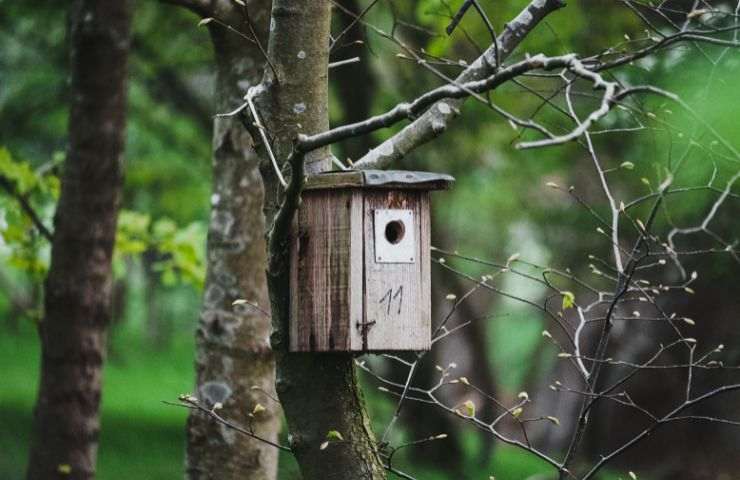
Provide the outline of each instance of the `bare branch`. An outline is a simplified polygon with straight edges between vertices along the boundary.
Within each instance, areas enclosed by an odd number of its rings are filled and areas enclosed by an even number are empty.
[[[285,190],[282,203],[275,217],[268,236],[269,264],[269,272],[279,272],[286,268],[285,252],[289,251],[288,245],[291,223],[300,203],[300,197],[304,182],[304,154],[294,151],[287,161],[292,167],[291,179]]]
[[[357,23],[361,21],[364,16],[377,4],[378,0],[372,0],[369,5],[364,8],[361,13],[354,17],[347,27],[338,34],[331,42],[329,49],[330,53],[338,44],[339,40],[351,30]]]
[[[287,184],[283,176],[274,154],[268,138],[265,132],[265,128],[262,123],[254,103],[254,97],[260,93],[262,86],[258,87],[251,87],[246,95],[245,99],[254,120],[254,125],[257,129],[262,140],[265,149],[268,155],[274,170],[275,174],[283,188],[287,188]]]
[[[541,69],[547,71],[565,69],[577,76],[593,82],[594,88],[605,90],[601,107],[566,135],[556,136],[543,129],[538,129],[548,135],[547,139],[519,144],[520,148],[527,148],[568,142],[582,135],[591,124],[608,113],[615,100],[624,96],[642,90],[634,89],[621,91],[616,83],[605,81],[602,76],[589,70],[573,55],[550,57],[537,55],[511,65],[484,79],[460,83],[444,85],[425,93],[409,103],[401,103],[385,113],[360,122],[342,126],[310,136],[304,135],[299,136],[298,146],[302,151],[306,152],[349,138],[391,126],[405,118],[414,118],[425,111],[423,117],[429,114],[456,115],[457,100],[465,98],[474,94],[489,91],[510,80],[531,71]],[[446,128],[444,121],[434,122],[431,127],[440,133]],[[354,167],[365,168],[370,166],[358,161]],[[375,151],[388,144],[383,142]]]
[[[409,152],[438,136],[447,128],[448,122],[457,116],[464,99],[449,101],[449,109],[432,107],[419,118],[354,163],[357,168],[381,168],[401,158]],[[485,78],[491,75],[498,66],[496,62],[496,50],[498,50],[500,61],[504,61],[526,36],[549,14],[565,5],[562,0],[533,0],[513,21],[509,23],[499,37],[497,46],[492,45],[455,79],[455,83],[465,83]]]
[[[164,401],[165,404],[175,406],[187,408],[198,411],[208,416],[226,427],[276,448],[292,454],[292,450],[288,447],[275,443],[256,434],[252,431],[234,423],[218,415],[216,406],[210,409],[203,406],[197,398],[191,395],[182,395],[177,399],[182,403],[177,403]]]
[[[446,28],[446,34],[451,35],[466,13],[468,9],[472,6],[475,0],[465,0],[451,20],[451,21]]]
[[[7,192],[9,196],[13,197],[19,204],[21,208],[26,214],[43,237],[50,242],[53,240],[53,233],[46,226],[28,200],[27,196],[18,191],[11,181],[0,174],[0,187]]]

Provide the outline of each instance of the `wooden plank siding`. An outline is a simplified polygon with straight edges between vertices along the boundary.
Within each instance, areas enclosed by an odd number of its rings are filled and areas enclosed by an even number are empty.
[[[430,263],[429,192],[422,190],[398,190],[348,188],[344,189],[321,189],[304,191],[301,205],[295,219],[292,239],[290,351],[367,351],[428,350],[430,346],[431,323],[430,314]],[[416,255],[414,263],[376,263],[374,248],[374,209],[408,209],[413,211]]]
[[[368,328],[366,350],[377,351],[410,350],[428,350],[430,346],[430,303],[429,283],[424,281],[423,273],[430,267],[422,268],[423,263],[429,262],[429,237],[428,192],[407,190],[399,191],[394,190],[378,191],[365,190],[365,229],[364,233],[365,245],[365,322],[374,323]],[[375,258],[374,241],[374,209],[407,209],[413,212],[416,246],[415,262],[411,263],[378,263]]]
[[[351,275],[352,265],[361,265],[362,259],[357,257],[362,248],[362,239],[352,235],[352,226],[362,219],[362,199],[360,191],[350,190],[304,192],[295,224],[292,248],[291,276],[292,284],[290,344],[293,351],[346,351],[351,349],[350,334],[350,317],[361,319],[362,278]],[[355,279],[356,286],[350,283],[351,278]]]

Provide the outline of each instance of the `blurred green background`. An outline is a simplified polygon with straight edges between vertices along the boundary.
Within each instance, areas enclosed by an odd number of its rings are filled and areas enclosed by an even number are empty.
[[[125,195],[116,248],[115,311],[106,366],[98,472],[100,480],[180,478],[183,474],[185,410],[161,403],[193,390],[193,336],[204,275],[205,228],[209,207],[213,61],[209,36],[196,16],[179,8],[143,1],[136,4],[131,66]],[[480,104],[468,102],[461,118],[444,137],[408,157],[398,168],[451,172],[458,180],[453,190],[434,197],[435,246],[502,262],[515,252],[532,262],[566,268],[588,276],[589,254],[608,259],[609,244],[595,232],[598,222],[563,192],[544,187],[547,181],[574,188],[598,213],[606,210],[589,158],[578,144],[535,151],[514,149],[522,133]],[[0,0],[0,172],[13,179],[51,226],[66,143],[68,72],[65,12],[58,2]],[[9,196],[0,197],[0,479],[22,479],[38,378],[39,348],[34,325],[39,319],[49,248]],[[719,154],[711,136],[676,106],[654,96],[639,100],[648,116],[617,110],[599,125],[603,128],[647,127],[634,132],[593,136],[619,197],[626,200],[651,192],[674,169],[676,186],[703,185],[716,167],[716,185],[722,186],[738,166]],[[492,385],[502,399],[514,399],[519,391],[545,390],[555,366],[553,346],[543,342],[540,332],[549,327],[541,314],[519,303],[479,294],[469,314],[492,317],[478,330],[435,358],[441,365],[458,355]],[[692,48],[676,48],[652,60],[625,67],[619,75],[622,82],[649,82],[681,94],[721,134],[740,147],[737,123],[739,54],[728,52],[714,67]],[[435,453],[399,454],[400,465],[424,478],[526,479],[550,471],[538,461],[509,447],[492,448],[488,439],[458,424],[430,421],[428,427],[449,430],[452,438]],[[525,42],[520,52],[559,54],[574,51],[587,55],[646,36],[641,21],[620,3],[574,2],[554,15]],[[398,28],[398,36],[433,55],[471,60],[487,43],[487,31],[475,15],[469,14],[451,37],[440,34],[461,1],[422,0],[379,3],[367,20],[388,30],[399,19],[421,28]],[[362,72],[373,79],[354,94],[367,99],[373,112],[380,112],[437,84],[437,80],[401,57],[391,43],[370,34],[366,43],[372,54]],[[696,299],[676,306],[711,314],[712,326],[697,337],[738,340],[738,293],[735,278],[739,267],[726,255],[701,261],[702,273]],[[679,470],[690,478],[714,478],[737,465],[727,446],[717,448],[709,458],[690,442],[673,450],[668,460],[658,456],[646,476],[673,478]],[[716,197],[698,191],[668,204],[658,226],[695,221]],[[537,110],[542,100],[521,86],[509,83],[491,96],[501,106],[526,117]],[[379,431],[392,414],[393,402],[366,379],[369,402]],[[522,0],[483,2],[498,29],[527,3]],[[738,202],[732,198],[716,221],[716,230],[726,237],[737,236]],[[350,118],[353,98],[342,98],[332,76],[332,121]],[[535,285],[508,277],[502,288],[539,301],[544,293]],[[435,271],[437,294],[465,292],[459,280]],[[353,157],[392,132],[383,130],[365,143],[340,145],[336,153]],[[566,128],[556,111],[544,107],[537,118],[557,132]],[[475,276],[490,272],[483,266],[449,258],[449,264]],[[295,462],[281,456],[280,479],[298,478]],[[421,417],[414,417],[401,428],[403,438],[416,438]],[[551,79],[528,80],[529,88],[549,92],[556,85]],[[705,477],[687,469],[690,462],[715,469]],[[622,463],[604,478],[628,478]],[[718,58],[721,47],[705,47],[708,56]],[[448,307],[441,302],[434,316],[440,318]],[[718,444],[736,436],[712,435]],[[369,2],[347,2],[360,9]],[[707,246],[705,238],[688,245]],[[583,111],[594,102],[585,97]],[[697,462],[695,454],[712,459]],[[453,74],[457,67],[440,67]]]

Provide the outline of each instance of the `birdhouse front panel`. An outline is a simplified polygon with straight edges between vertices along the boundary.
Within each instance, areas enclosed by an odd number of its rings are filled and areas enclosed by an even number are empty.
[[[340,351],[377,351],[426,350],[430,348],[431,320],[429,190],[444,188],[453,180],[450,176],[420,172],[346,171],[316,175],[308,178],[291,236],[291,293],[290,350],[305,352]]]
[[[365,278],[365,289],[363,350],[428,350],[430,346],[430,280],[428,192],[407,190],[368,191],[364,198]]]

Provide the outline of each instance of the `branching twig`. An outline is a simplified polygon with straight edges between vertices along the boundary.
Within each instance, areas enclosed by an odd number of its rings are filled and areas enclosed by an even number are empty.
[[[231,429],[249,437],[269,445],[285,452],[292,453],[292,451],[289,447],[281,445],[259,436],[252,431],[242,427],[222,417],[216,413],[217,409],[213,408],[209,409],[203,406],[198,399],[190,395],[182,395],[177,399],[182,403],[177,403],[165,401],[162,402],[169,405],[187,408],[196,410],[208,416],[217,422]]]
[[[53,241],[53,233],[45,225],[29,201],[27,197],[16,189],[12,181],[1,175],[0,176],[0,188],[6,191],[8,195],[15,199],[37,229],[46,240],[50,242]]]

